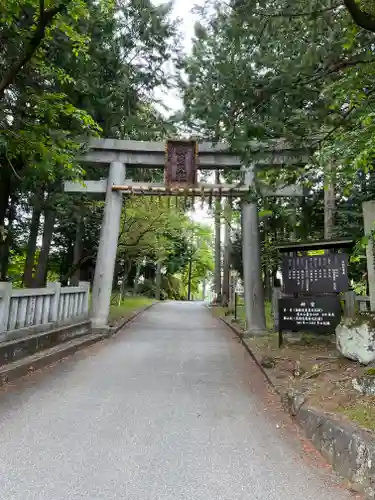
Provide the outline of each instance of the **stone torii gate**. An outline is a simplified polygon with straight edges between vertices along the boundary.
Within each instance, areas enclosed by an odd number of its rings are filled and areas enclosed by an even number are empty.
[[[265,332],[264,301],[263,286],[261,274],[257,202],[244,196],[254,189],[257,167],[298,165],[305,164],[308,160],[308,152],[306,148],[295,149],[290,147],[284,142],[275,142],[267,145],[256,143],[252,144],[252,163],[244,166],[239,157],[228,151],[228,147],[224,144],[201,143],[197,146],[194,141],[168,141],[175,146],[173,161],[166,153],[166,143],[108,139],[91,139],[87,152],[79,159],[83,162],[109,167],[108,179],[99,181],[87,181],[83,184],[69,182],[65,182],[65,192],[94,193],[105,196],[105,205],[93,286],[91,319],[94,328],[103,328],[107,326],[118,242],[123,194],[132,194],[166,196],[221,196],[242,197],[242,212],[243,268],[247,329],[254,334]],[[229,185],[199,184],[195,182],[188,182],[190,173],[186,167],[187,156],[192,156],[192,145],[195,153],[193,178],[196,174],[196,170],[244,170],[244,182]],[[177,160],[182,178],[172,180],[172,184],[141,183],[126,179],[126,168],[163,168],[169,161],[170,169],[169,177],[176,174],[176,166],[172,163]],[[291,185],[272,190],[265,186],[260,189],[263,196],[303,196],[303,187]],[[182,163],[177,159],[183,157]]]

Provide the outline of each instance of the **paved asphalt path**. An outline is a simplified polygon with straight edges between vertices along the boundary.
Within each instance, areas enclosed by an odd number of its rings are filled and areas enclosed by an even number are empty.
[[[332,475],[311,464],[304,458],[295,428],[288,430],[283,423],[283,413],[265,404],[254,385],[259,373],[248,355],[229,330],[211,315],[203,305],[194,303],[165,303],[156,306],[140,316],[116,337],[68,359],[0,393],[0,500],[9,500],[321,500],[342,500],[350,497]]]

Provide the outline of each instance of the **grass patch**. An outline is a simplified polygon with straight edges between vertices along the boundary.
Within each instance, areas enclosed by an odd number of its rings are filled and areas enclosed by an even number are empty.
[[[213,306],[211,309],[214,316],[219,317],[224,317],[229,310],[227,307],[217,306]]]
[[[265,312],[266,326],[268,330],[273,330],[274,325],[274,321],[272,309],[272,305],[270,301],[265,301]]]
[[[354,406],[347,406],[339,409],[339,411],[349,418],[351,420],[361,426],[371,430],[375,432],[375,410],[374,401],[370,401],[366,403],[358,403]]]
[[[244,304],[244,297],[238,297],[237,302],[237,320],[240,325],[245,329],[246,323],[246,316]],[[265,310],[266,328],[271,331],[273,330],[274,320],[273,321],[272,305],[270,301],[265,301]],[[221,313],[218,315],[224,315],[228,309],[226,308],[217,307],[216,309],[221,310]],[[234,312],[232,316],[234,317]]]
[[[154,299],[149,298],[142,296],[137,296],[133,297],[125,297],[120,305],[111,305],[110,310],[109,319],[110,323],[114,323],[124,318],[129,317],[133,313],[142,308],[153,303]]]

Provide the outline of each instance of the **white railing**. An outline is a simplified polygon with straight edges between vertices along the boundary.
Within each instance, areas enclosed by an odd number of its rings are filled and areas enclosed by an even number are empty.
[[[356,295],[355,291],[351,291],[343,294],[342,298],[344,301],[344,312],[345,316],[349,317],[353,317],[358,312],[370,312],[370,297],[366,296]]]
[[[355,299],[358,304],[359,310],[361,312],[366,312],[370,311],[370,297],[368,296],[362,296],[356,295],[356,299]]]
[[[0,282],[0,340],[5,340],[7,332],[40,325],[54,324],[58,322],[87,317],[89,312],[89,295],[90,283],[81,281],[78,287],[61,287],[61,283],[49,283],[46,288],[24,289],[13,289],[11,283]]]

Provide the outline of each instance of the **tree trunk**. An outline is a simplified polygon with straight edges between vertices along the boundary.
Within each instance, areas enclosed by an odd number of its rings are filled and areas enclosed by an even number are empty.
[[[272,297],[272,290],[273,286],[272,271],[268,266],[264,266],[263,270],[264,274],[264,282],[265,298],[267,301],[271,301]]]
[[[335,215],[336,208],[335,197],[335,180],[333,174],[332,166],[328,166],[324,190],[324,239],[329,240],[334,237]]]
[[[290,225],[291,229],[289,237],[292,242],[296,241],[297,239],[297,212],[298,200],[294,198],[291,202],[290,204],[292,209],[292,212],[290,218]]]
[[[205,301],[206,295],[206,290],[207,282],[205,277],[202,284],[202,301]]]
[[[129,262],[127,258],[122,258],[121,260],[117,258],[115,263],[112,282],[112,291],[120,291],[120,295],[125,288],[127,278],[129,271]]]
[[[44,211],[44,218],[45,216],[44,224],[42,244],[41,252],[40,253],[34,283],[34,287],[44,287],[46,283],[47,278],[48,266],[48,261],[49,253],[53,235],[55,220],[55,213],[53,209],[47,206]]]
[[[118,306],[120,306],[124,298],[125,294],[126,287],[127,281],[128,276],[131,269],[132,263],[127,260],[125,260],[123,268],[122,278],[120,286],[119,295]],[[118,276],[119,272],[118,271],[115,283],[117,284],[118,280],[119,282]]]
[[[136,267],[136,273],[134,281],[133,291],[133,295],[137,295],[138,291],[140,274],[141,272],[141,263],[139,262],[137,262]]]
[[[14,220],[16,216],[16,203],[14,198],[12,198],[9,206],[8,217],[8,221],[7,232],[5,240],[1,246],[1,262],[0,281],[7,281],[8,277],[9,258],[10,250],[12,239],[12,227]]]
[[[191,252],[189,260],[188,275],[188,283],[187,300],[190,301],[191,299],[191,289],[192,271],[192,264],[193,256]]]
[[[230,233],[231,229],[231,204],[229,200],[226,202],[225,217],[224,240],[223,274],[222,297],[222,305],[228,306],[229,302],[230,292],[230,267],[231,245],[231,237]]]
[[[84,224],[83,217],[79,216],[76,227],[76,234],[74,247],[73,254],[73,266],[74,272],[71,278],[71,284],[74,286],[78,286],[80,279],[81,275],[80,270],[80,263],[82,259],[83,245],[84,228]]]
[[[7,168],[1,167],[0,170],[0,263],[1,275],[4,265],[7,269],[8,265],[5,261],[7,254],[6,246],[7,244],[7,234],[5,226],[5,221],[9,208],[9,200],[11,192],[11,182],[9,172]]]
[[[7,169],[1,166],[0,173],[1,171],[0,178],[0,230],[4,225],[4,224],[8,208],[9,208],[9,199],[11,191],[11,185],[9,173]]]
[[[73,242],[69,239],[67,244],[66,251],[63,255],[61,259],[59,269],[60,280],[62,286],[69,286],[70,278],[72,274],[72,268],[74,246]]]
[[[40,206],[38,206],[35,200],[34,204],[31,222],[30,227],[30,232],[28,241],[26,258],[24,270],[23,283],[25,287],[29,288],[33,286],[33,273],[37,243],[39,228],[41,212]]]
[[[344,4],[352,17],[355,23],[359,26],[375,34],[375,17],[373,14],[361,9],[358,3],[354,0],[344,0]]]
[[[157,262],[156,268],[156,272],[155,281],[156,287],[155,298],[158,300],[160,300],[161,296],[161,288],[162,274],[161,276],[162,263],[159,259]]]
[[[221,201],[218,197],[215,203],[215,282],[216,302],[219,303],[221,302]],[[215,172],[215,183],[220,185],[220,173],[217,169]]]

